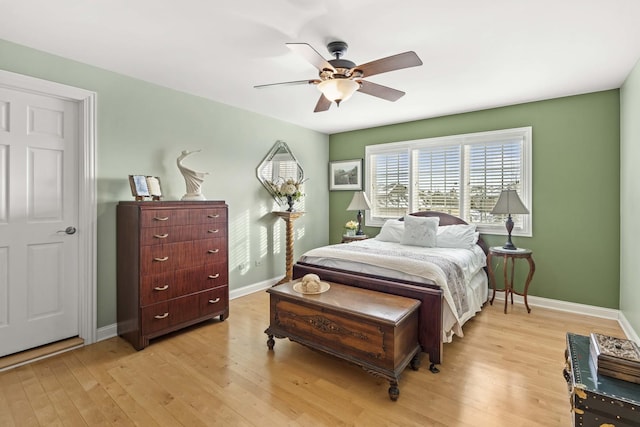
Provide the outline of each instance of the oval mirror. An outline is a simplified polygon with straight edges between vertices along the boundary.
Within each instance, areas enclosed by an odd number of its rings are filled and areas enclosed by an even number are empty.
[[[275,200],[280,204],[286,203],[276,196],[269,182],[275,183],[293,179],[297,182],[302,182],[304,179],[304,173],[302,168],[289,148],[287,144],[283,141],[277,141],[269,152],[257,168],[256,173],[259,180]]]

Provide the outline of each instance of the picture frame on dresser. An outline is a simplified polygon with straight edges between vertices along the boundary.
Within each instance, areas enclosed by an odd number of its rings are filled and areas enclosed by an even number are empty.
[[[162,197],[162,192],[160,180],[158,176],[134,175],[129,175],[129,181],[132,194],[136,201],[143,201],[146,197],[156,201],[160,200]]]
[[[129,181],[131,189],[132,194],[137,200],[141,199],[145,197],[150,197],[149,189],[146,180],[146,176],[142,175],[129,175]]]
[[[363,159],[356,159],[350,160],[333,161],[329,163],[329,190],[334,191],[338,190],[351,191],[356,190],[361,191],[363,187],[362,180],[362,175]]]

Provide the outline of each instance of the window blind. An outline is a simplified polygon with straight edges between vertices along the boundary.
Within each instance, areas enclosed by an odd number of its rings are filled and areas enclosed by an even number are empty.
[[[456,216],[460,216],[460,193],[461,171],[461,151],[459,145],[450,147],[428,147],[415,150],[414,157],[416,164],[414,171],[416,185],[415,186],[417,206],[418,210],[431,210],[449,213]]]
[[[490,213],[503,189],[514,189],[521,195],[521,185],[522,139],[520,139],[468,145],[464,147],[467,154],[468,174],[469,180],[465,212],[464,219],[477,224],[487,224],[504,223],[506,215],[494,215]],[[522,226],[522,220],[519,215],[515,220]]]
[[[386,219],[400,217],[408,213],[423,210],[430,210],[444,212],[463,218],[467,222],[477,225],[480,231],[502,233],[506,215],[492,215],[491,211],[503,189],[515,189],[531,212],[531,159],[532,129],[528,127],[445,137],[376,145],[366,147],[366,182],[365,189],[372,203],[372,209],[367,212],[367,224],[381,226]],[[515,224],[513,235],[531,235],[531,215],[517,215],[513,217]]]
[[[372,175],[374,178],[370,200],[372,205],[372,214],[378,217],[385,218],[395,218],[403,216],[409,206],[409,154],[407,150],[383,153],[371,157],[371,162],[373,170]]]

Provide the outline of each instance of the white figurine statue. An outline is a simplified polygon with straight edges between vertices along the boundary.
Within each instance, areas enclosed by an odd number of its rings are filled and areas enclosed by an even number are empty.
[[[184,150],[177,159],[177,165],[185,180],[186,186],[186,194],[180,200],[206,200],[201,191],[201,185],[204,181],[204,177],[209,174],[206,172],[198,172],[186,167],[182,163],[183,159],[189,155],[200,151],[201,150],[191,151]]]

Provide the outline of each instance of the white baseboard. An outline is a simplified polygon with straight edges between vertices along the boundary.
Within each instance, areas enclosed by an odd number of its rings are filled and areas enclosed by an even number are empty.
[[[616,309],[605,308],[601,307],[583,304],[532,296],[528,296],[528,303],[530,306],[534,306],[572,313],[585,315],[620,321],[620,311]],[[518,295],[514,295],[514,303],[524,304],[524,298]],[[504,303],[504,294],[497,294],[495,299]]]
[[[267,289],[271,287],[277,283],[282,277],[280,275],[279,277],[270,279],[251,285],[232,290],[231,289],[229,297],[231,300],[233,299],[244,296],[249,294]]]
[[[96,332],[96,342],[111,338],[117,335],[117,324],[111,324],[113,325],[108,325],[104,327],[98,328]]]
[[[640,338],[628,321],[624,315],[620,310],[600,307],[533,296],[528,296],[528,302],[530,306],[539,307],[608,319],[617,320],[628,339],[640,344]],[[230,291],[230,300],[234,299],[267,289],[277,283],[281,277],[277,277]],[[96,335],[98,341],[110,338],[117,335],[117,325],[113,324],[98,329]],[[515,294],[514,299],[514,303],[524,304],[524,297]],[[496,301],[504,302],[504,294],[496,294]]]
[[[230,291],[229,296],[230,300],[244,296],[267,289],[277,283],[282,277],[278,277],[276,278],[270,279],[237,289]],[[112,324],[97,329],[96,334],[96,342],[111,338],[117,336],[117,324]]]
[[[575,303],[532,296],[528,296],[528,302],[530,306],[534,306],[556,310],[591,316],[619,321],[618,322],[625,335],[630,340],[640,344],[640,338],[637,333],[620,310]],[[514,299],[514,303],[524,304],[524,297],[515,294]],[[495,299],[504,303],[504,294],[498,294]]]
[[[628,339],[629,339],[637,343],[640,343],[640,338],[636,332],[630,324],[622,312],[620,312],[620,316],[619,321],[620,325]]]

